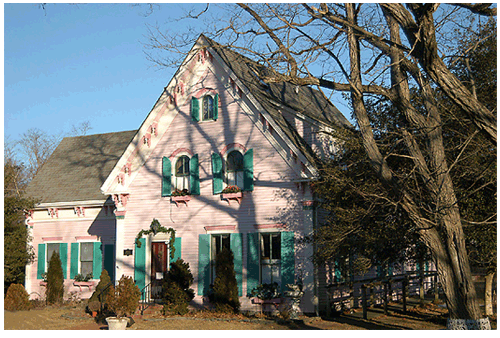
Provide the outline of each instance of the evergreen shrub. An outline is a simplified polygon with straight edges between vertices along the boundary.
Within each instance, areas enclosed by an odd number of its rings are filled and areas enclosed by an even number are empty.
[[[62,303],[63,299],[64,291],[64,280],[62,266],[59,254],[60,253],[54,252],[51,257],[49,263],[47,273],[46,298],[47,304]]]
[[[31,306],[29,300],[29,296],[23,285],[19,284],[11,284],[8,289],[4,301],[4,306],[5,310],[12,311],[29,310]]]
[[[238,289],[234,267],[234,255],[230,249],[224,248],[216,255],[215,263],[216,265],[216,278],[215,278],[211,294],[209,296],[210,301],[214,304],[216,310],[223,312],[231,311],[235,313],[239,311],[240,305],[238,293]]]
[[[188,287],[193,283],[194,279],[189,267],[189,263],[184,262],[182,259],[178,259],[178,260],[170,264],[170,269],[164,280],[163,287],[163,299],[164,305],[163,310],[163,314],[170,313],[183,315],[188,313],[188,304],[194,297],[194,290]]]
[[[106,288],[111,282],[111,280],[107,270],[103,269],[101,273],[99,282],[97,285],[95,290],[90,298],[89,297],[87,308],[87,312],[97,311],[101,311],[101,303],[102,305],[103,312],[107,310],[108,307],[106,301],[107,296],[112,288],[110,287]]]

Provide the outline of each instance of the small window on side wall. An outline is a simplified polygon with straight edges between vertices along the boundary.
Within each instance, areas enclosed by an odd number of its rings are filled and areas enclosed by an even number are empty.
[[[175,175],[174,186],[173,188],[181,191],[185,190],[189,191],[190,185],[189,187],[190,169],[190,158],[184,154],[183,156],[179,157],[175,165]]]
[[[85,243],[81,243],[80,258],[80,273],[84,276],[86,276],[90,274],[93,274],[93,258],[94,243],[92,242],[87,242]]]
[[[243,190],[244,188],[244,173],[243,156],[240,152],[235,150],[229,153],[227,157],[226,164],[226,170],[225,175],[226,184],[229,186],[233,185],[238,187]]]

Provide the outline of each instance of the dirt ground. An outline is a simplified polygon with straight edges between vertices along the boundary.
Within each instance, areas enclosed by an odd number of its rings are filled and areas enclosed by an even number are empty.
[[[390,315],[374,314],[370,320],[362,320],[360,313],[342,315],[338,317],[328,319],[316,317],[303,317],[295,321],[260,316],[248,317],[241,315],[225,315],[208,312],[195,312],[185,316],[163,317],[160,313],[160,307],[149,308],[143,316],[139,315],[133,315],[134,324],[126,330],[368,330],[372,329],[381,330],[437,330],[445,328],[445,310],[438,307],[418,309],[413,309],[405,315],[393,310]],[[48,307],[26,311],[20,311],[14,312],[4,311],[4,330],[108,330],[106,323],[97,323],[90,315],[85,313],[83,304],[74,304],[57,307]]]

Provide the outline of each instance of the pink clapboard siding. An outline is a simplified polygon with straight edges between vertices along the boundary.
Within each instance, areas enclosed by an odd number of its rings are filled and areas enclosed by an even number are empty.
[[[130,186],[124,230],[125,247],[132,247],[135,237],[140,230],[148,228],[154,217],[165,227],[172,227],[177,231],[176,236],[182,238],[182,258],[189,263],[195,279],[196,288],[198,261],[198,235],[207,233],[203,227],[235,225],[235,232],[245,233],[257,231],[255,225],[272,224],[286,224],[288,230],[300,232],[303,221],[302,205],[299,201],[303,198],[303,194],[291,180],[298,177],[254,123],[243,111],[237,101],[226,93],[222,83],[209,71],[199,84],[189,89],[187,97],[204,87],[213,88],[218,92],[220,105],[217,121],[203,122],[195,122],[191,121],[189,100],[182,106],[172,123]],[[219,196],[212,193],[212,173],[211,154],[223,152],[228,145],[237,143],[254,150],[254,191],[244,192],[241,205],[235,202],[229,204]],[[161,177],[162,157],[168,157],[180,149],[188,149],[191,153],[199,156],[200,196],[191,196],[191,200],[185,205],[178,206],[170,201],[170,197],[161,197]],[[125,257],[125,274],[133,276],[133,257]],[[246,256],[246,238],[243,242],[243,268],[245,276]],[[307,258],[297,257],[296,262]],[[245,277],[243,288],[245,294]]]
[[[30,266],[29,275],[29,280],[30,284],[28,288],[32,294],[31,298],[44,297],[45,291],[45,287],[40,285],[41,280],[37,279],[38,249],[38,244],[59,243],[68,243],[68,249],[66,265],[68,275],[64,282],[65,294],[66,299],[71,292],[76,292],[80,298],[88,298],[91,294],[90,290],[83,286],[80,294],[80,288],[74,286],[73,281],[70,277],[71,243],[98,240],[105,244],[113,244],[115,240],[115,221],[112,219],[89,219],[83,220],[75,219],[43,221],[37,221],[37,216],[46,211],[35,211],[32,234],[33,239],[32,246],[34,250],[35,258],[34,263]],[[100,276],[94,276],[95,281]],[[50,260],[50,257],[45,260]],[[45,267],[47,270],[47,263]]]

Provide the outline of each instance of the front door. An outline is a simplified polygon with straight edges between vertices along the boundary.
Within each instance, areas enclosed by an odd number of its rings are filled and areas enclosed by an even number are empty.
[[[152,298],[157,299],[161,299],[161,292],[162,288],[163,280],[167,272],[168,261],[168,253],[167,246],[165,242],[153,242],[151,251],[152,255],[151,260],[151,288]]]

